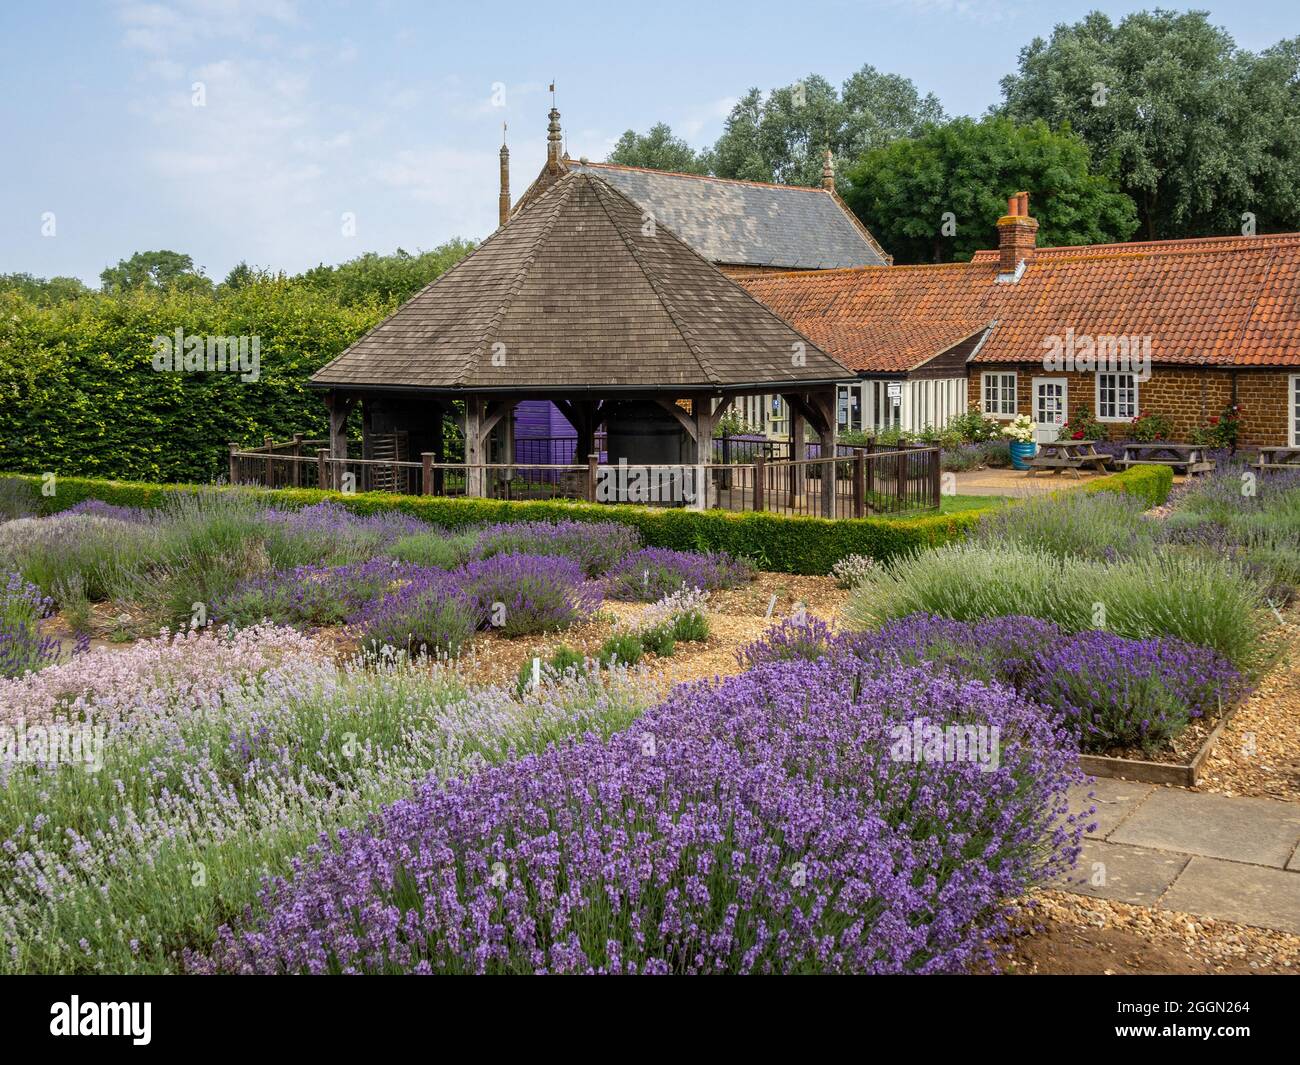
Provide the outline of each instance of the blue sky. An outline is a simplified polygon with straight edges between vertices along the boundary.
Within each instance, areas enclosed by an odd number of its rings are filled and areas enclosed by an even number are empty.
[[[601,158],[622,131],[664,120],[698,147],[713,142],[734,99],[752,85],[768,90],[816,71],[837,83],[865,63],[908,76],[955,114],[979,114],[999,99],[998,81],[1030,40],[1097,7],[1116,17],[1151,4],[1036,2],[1021,0],[882,0],[872,3],[775,0],[658,0],[654,3],[374,2],[267,0],[67,0],[61,3],[4,3],[0,10],[0,106],[5,162],[0,168],[0,271],[75,276],[96,284],[100,269],[137,250],[164,248],[187,252],[217,280],[239,260],[291,272],[377,250],[429,248],[454,235],[480,239],[495,226],[500,123],[508,122],[516,195],[542,165],[550,79],[555,79],[570,154]],[[1260,49],[1300,31],[1294,2],[1201,3],[1246,49]],[[204,106],[193,106],[195,82],[203,83]],[[355,218],[355,235],[345,235],[344,214]],[[504,107],[492,100],[496,84],[504,85]]]

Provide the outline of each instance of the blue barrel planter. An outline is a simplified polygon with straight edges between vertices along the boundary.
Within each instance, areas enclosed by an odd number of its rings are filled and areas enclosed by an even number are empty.
[[[1029,461],[1036,453],[1036,443],[1030,442],[1012,441],[1009,446],[1013,468],[1017,470],[1026,470],[1030,468]]]

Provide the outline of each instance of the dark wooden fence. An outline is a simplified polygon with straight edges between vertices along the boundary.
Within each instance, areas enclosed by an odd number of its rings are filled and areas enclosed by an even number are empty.
[[[420,461],[330,457],[324,441],[297,438],[279,445],[268,438],[261,447],[244,450],[232,443],[229,448],[229,477],[231,484],[335,489],[348,492],[376,491],[521,500],[564,498],[614,504],[628,502],[662,506],[684,506],[843,518],[938,509],[940,500],[940,453],[937,447],[905,446],[886,450],[838,445],[836,457],[770,458],[762,447],[754,448],[746,461],[713,462],[702,465],[621,466],[604,463],[594,454],[584,463],[436,463],[432,454],[422,454]]]

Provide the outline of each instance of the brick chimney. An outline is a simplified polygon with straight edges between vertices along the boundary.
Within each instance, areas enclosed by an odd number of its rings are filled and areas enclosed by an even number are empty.
[[[833,160],[833,155],[831,149],[827,148],[824,154],[824,163],[822,173],[821,185],[824,190],[832,192],[835,190],[835,180]]]
[[[499,204],[499,225],[504,226],[508,219],[511,203],[509,185],[509,149],[505,142],[506,127],[503,123],[503,142],[500,152],[500,181]]]
[[[1008,199],[1008,213],[997,221],[999,237],[999,272],[1003,275],[1014,275],[1022,262],[1028,263],[1033,260],[1038,222],[1029,216],[1028,192],[1019,192]]]

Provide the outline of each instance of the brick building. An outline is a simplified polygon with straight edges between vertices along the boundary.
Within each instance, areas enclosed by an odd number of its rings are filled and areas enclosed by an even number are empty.
[[[1300,233],[1037,249],[1027,193],[1018,193],[998,223],[999,248],[977,253],[969,263],[864,268],[776,274],[741,279],[749,290],[858,375],[840,387],[840,428],[865,429],[938,427],[969,404],[998,419],[1030,414],[1040,440],[1056,439],[1062,424],[1089,415],[1103,423],[1112,439],[1126,438],[1139,411],[1168,417],[1174,437],[1183,438],[1219,417],[1230,404],[1240,405],[1242,443],[1300,445]]]

